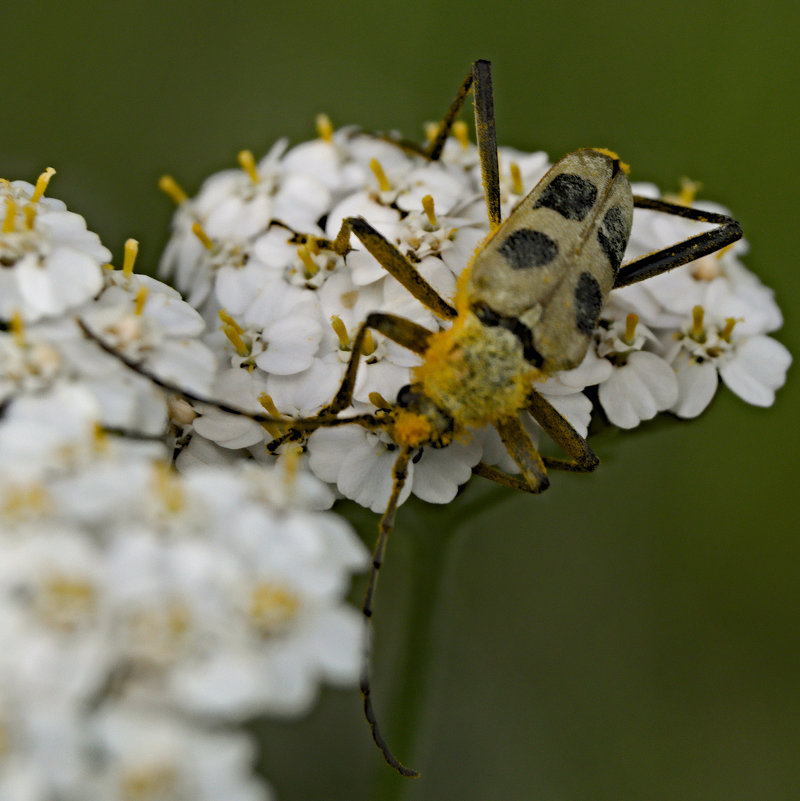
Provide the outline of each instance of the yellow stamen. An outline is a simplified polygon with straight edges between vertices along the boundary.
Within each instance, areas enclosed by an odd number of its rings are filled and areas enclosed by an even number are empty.
[[[5,488],[0,505],[0,510],[5,517],[18,519],[26,517],[32,513],[38,518],[50,513],[53,508],[53,500],[44,486],[37,483],[32,483],[27,485],[12,485]]]
[[[384,192],[391,190],[392,187],[386,176],[384,171],[377,159],[372,158],[369,163],[370,168],[373,172],[378,182],[380,190]]]
[[[376,348],[376,344],[373,336],[371,330],[367,329],[364,336],[363,342],[362,351],[361,351],[364,356],[369,356],[374,352]]]
[[[15,222],[16,218],[17,206],[14,200],[11,196],[8,196],[6,200],[6,211],[3,222],[2,229],[2,233],[6,234],[14,232],[15,228]]]
[[[52,177],[56,172],[54,168],[49,167],[38,177],[33,194],[30,201],[35,204],[38,202],[43,195]]]
[[[330,119],[327,114],[321,113],[316,116],[316,129],[319,138],[327,142],[332,142],[334,129]]]
[[[171,175],[163,175],[158,182],[158,188],[163,192],[178,206],[184,202],[189,198],[183,189]]]
[[[308,248],[311,254],[315,255],[319,255],[321,251],[318,242],[316,238],[312,236],[308,236],[305,244]]]
[[[177,513],[183,510],[185,503],[185,499],[180,479],[170,465],[164,462],[155,462],[154,467],[154,488],[166,511],[170,513]]]
[[[730,318],[726,318],[725,327],[719,332],[719,337],[726,342],[730,342],[730,338],[734,327],[737,321],[735,318]]]
[[[331,325],[339,341],[339,349],[346,351],[350,350],[350,341],[345,324],[338,315],[331,315]]]
[[[715,255],[717,259],[720,259],[733,248],[736,243],[735,242],[727,245],[717,251]]]
[[[298,255],[304,266],[304,275],[307,279],[312,277],[319,272],[319,267],[312,258],[309,247],[306,245],[300,245],[297,249]]]
[[[21,313],[19,310],[15,310],[12,315],[10,322],[10,328],[16,345],[20,347],[24,346],[25,342],[25,324]]]
[[[32,230],[34,226],[36,215],[36,213],[38,206],[32,203],[29,203],[24,207],[23,211],[25,219],[25,226],[26,230]]]
[[[279,585],[265,581],[253,587],[250,597],[249,613],[255,627],[263,637],[280,633],[285,629],[297,612],[299,605],[298,597],[289,590]]]
[[[393,406],[379,393],[377,392],[370,392],[368,396],[369,401],[378,409],[389,409]]]
[[[101,454],[108,451],[110,446],[110,438],[108,433],[104,427],[99,423],[95,423],[93,433],[93,448],[96,453]]]
[[[695,305],[692,311],[692,315],[693,321],[690,333],[691,338],[699,342],[704,339],[704,331],[703,327],[704,317],[704,308],[700,305]]]
[[[524,192],[524,187],[522,181],[521,172],[517,162],[512,161],[510,164],[510,171],[512,182],[512,190],[515,195],[522,195]]]
[[[52,628],[62,630],[73,630],[91,618],[96,607],[97,600],[95,587],[87,579],[75,578],[57,573],[53,573],[41,584],[36,600],[36,610],[45,623]]]
[[[214,249],[214,244],[210,237],[207,234],[199,222],[194,222],[191,229],[194,235],[199,239],[206,249],[210,251]]]
[[[112,271],[115,269],[113,264],[108,262],[101,265],[101,269],[108,271]]]
[[[456,120],[452,125],[451,131],[453,135],[463,148],[467,148],[469,145],[468,127],[466,122],[462,120]]]
[[[232,344],[237,352],[239,356],[245,357],[250,354],[250,349],[241,337],[241,330],[238,325],[230,325],[226,323],[220,328]]]
[[[257,171],[254,157],[252,151],[248,150],[243,150],[238,153],[237,159],[240,166],[247,174],[253,182],[257,184],[259,181],[259,176]]]
[[[235,330],[240,334],[244,333],[244,329],[239,325],[231,315],[229,315],[225,309],[219,309],[218,315],[222,322],[229,326]]]
[[[274,417],[281,417],[280,413],[275,405],[273,400],[270,395],[266,393],[262,393],[258,398],[259,402],[269,416]],[[283,427],[277,423],[262,423],[264,428],[274,439],[283,433]]]
[[[639,320],[638,316],[634,313],[629,313],[626,318],[626,324],[625,333],[622,338],[625,343],[629,345],[633,345],[634,341],[636,327]]]
[[[284,482],[288,492],[293,489],[297,473],[300,463],[300,458],[303,452],[303,447],[298,443],[292,443],[286,447],[283,453]]]
[[[680,181],[681,186],[678,198],[681,205],[689,206],[695,201],[697,193],[702,187],[701,183],[693,181],[687,177],[682,177]]]
[[[440,124],[435,122],[426,122],[424,125],[424,131],[427,142],[433,142],[436,138],[440,128]]]
[[[133,272],[134,265],[138,254],[138,248],[139,244],[137,240],[130,238],[126,240],[124,247],[124,252],[122,272],[126,278],[130,278]]]
[[[432,196],[429,194],[423,197],[421,201],[423,209],[426,215],[430,225],[434,228],[437,227],[437,222],[434,210],[434,201]]]
[[[148,290],[146,286],[142,285],[138,289],[134,299],[134,313],[141,316],[148,294]]]

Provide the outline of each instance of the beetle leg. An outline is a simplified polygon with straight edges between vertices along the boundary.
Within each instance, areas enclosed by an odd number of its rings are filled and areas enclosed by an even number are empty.
[[[738,222],[729,216],[697,209],[657,199],[634,196],[634,204],[636,208],[648,209],[682,217],[692,220],[714,224],[718,227],[689,238],[671,246],[647,255],[622,265],[615,279],[614,288],[627,286],[660,274],[719,250],[742,238],[742,229]]]

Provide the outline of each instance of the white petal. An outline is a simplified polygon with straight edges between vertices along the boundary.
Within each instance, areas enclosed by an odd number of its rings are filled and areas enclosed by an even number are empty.
[[[709,360],[699,363],[681,354],[673,365],[676,370],[679,388],[679,397],[675,404],[671,407],[671,411],[680,417],[687,418],[695,417],[702,413],[711,401],[716,391],[718,380],[716,367]]]
[[[775,391],[784,384],[787,370],[792,360],[791,354],[783,345],[770,337],[757,336],[749,339],[738,347],[733,358],[719,367],[720,374],[727,386],[742,399],[751,404],[766,407],[774,402]]]

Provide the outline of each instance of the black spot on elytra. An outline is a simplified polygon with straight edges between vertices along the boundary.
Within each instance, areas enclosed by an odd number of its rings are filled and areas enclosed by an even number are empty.
[[[511,267],[516,270],[542,266],[552,261],[558,255],[558,247],[555,241],[542,232],[531,229],[519,229],[510,234],[499,248],[499,252],[505,257]]]
[[[620,206],[614,206],[607,211],[598,230],[598,241],[603,251],[608,258],[615,275],[620,267],[630,234],[630,224]]]
[[[597,189],[590,181],[578,175],[569,173],[561,173],[553,179],[536,202],[534,208],[543,207],[552,209],[567,219],[579,221],[584,219],[595,203],[597,196]]]
[[[595,277],[588,272],[583,272],[579,277],[574,295],[576,306],[576,321],[577,327],[583,334],[591,334],[595,327],[601,311],[603,299],[601,288]]]

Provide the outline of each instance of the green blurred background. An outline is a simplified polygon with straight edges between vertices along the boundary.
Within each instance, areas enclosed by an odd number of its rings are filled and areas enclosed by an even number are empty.
[[[378,596],[375,697],[386,733],[401,757],[424,773],[416,782],[396,779],[373,749],[355,692],[327,691],[308,720],[254,725],[265,740],[261,763],[281,799],[512,799],[574,801],[800,799],[800,554],[796,465],[798,386],[795,369],[771,410],[752,409],[724,390],[701,420],[646,425],[633,434],[604,433],[594,442],[604,465],[592,476],[556,475],[550,492],[537,499],[476,482],[447,509],[411,503],[402,509]],[[141,239],[140,266],[156,264],[173,208],[156,190],[157,176],[170,171],[192,193],[205,175],[232,164],[243,146],[262,154],[277,137],[311,138],[315,113],[326,110],[337,125],[353,122],[419,136],[422,122],[440,115],[475,57],[492,59],[500,142],[557,156],[584,145],[611,147],[633,166],[633,176],[674,190],[683,174],[703,182],[706,195],[733,208],[753,248],[747,264],[776,289],[787,319],[779,338],[798,353],[797,282],[798,6],[739,2],[605,3],[433,0],[427,3],[107,2],[1,4],[4,121],[0,138],[0,176],[32,180],[48,164],[59,170],[49,192],[84,214],[118,258],[126,236]],[[349,509],[367,540],[375,534],[374,516]]]

